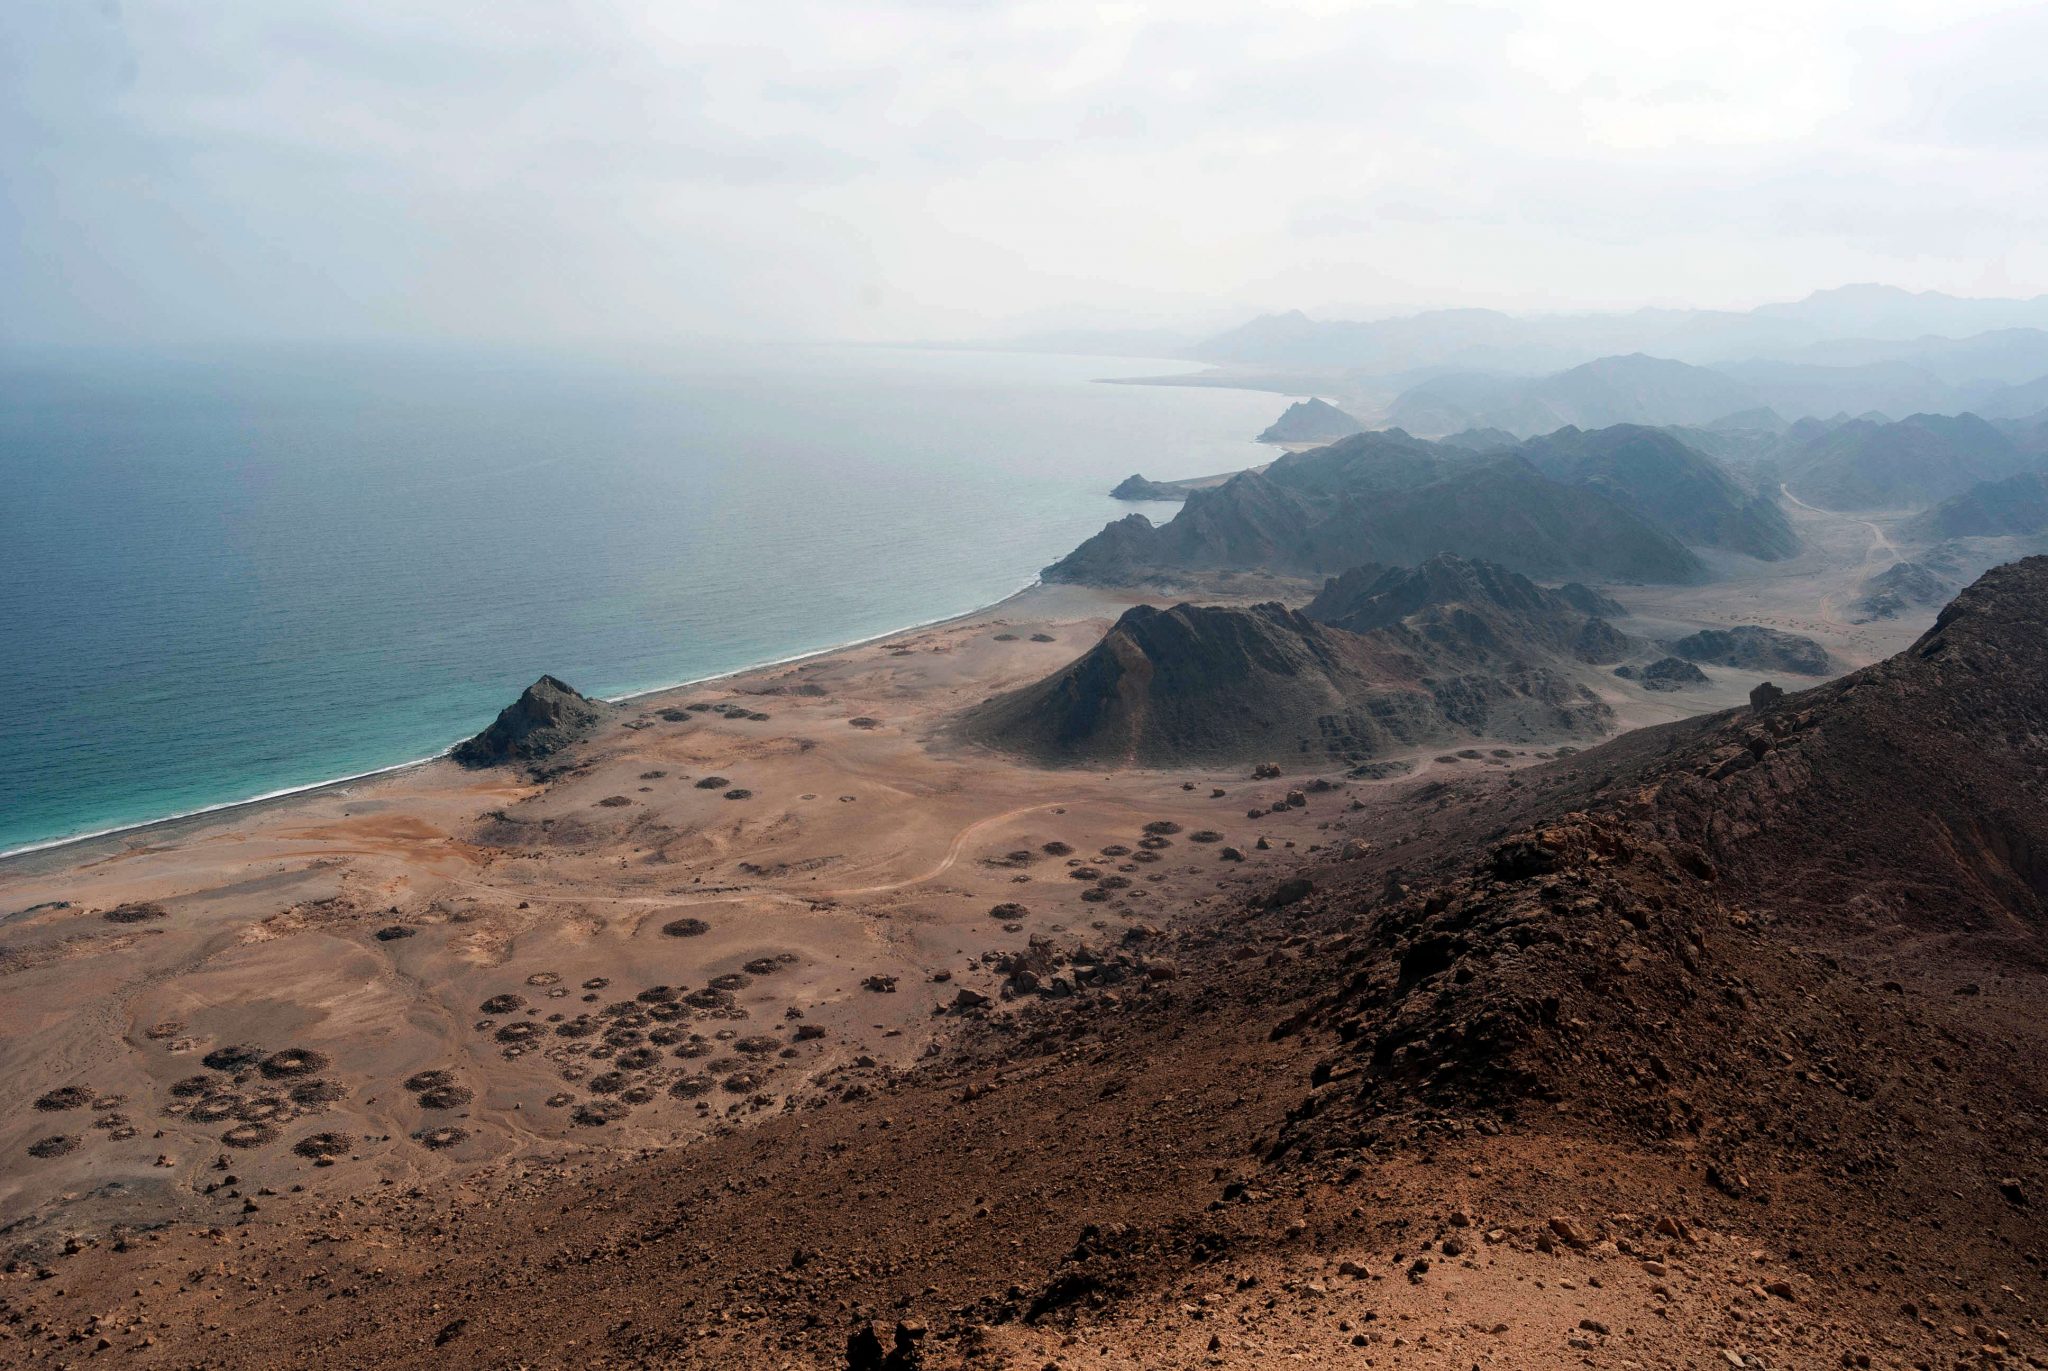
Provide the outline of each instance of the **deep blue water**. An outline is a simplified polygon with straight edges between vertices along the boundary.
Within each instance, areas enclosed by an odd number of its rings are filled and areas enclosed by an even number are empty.
[[[1122,509],[1105,492],[1126,473],[1184,477],[1261,460],[1250,439],[1285,402],[1245,391],[1094,385],[1091,378],[1176,369],[1164,361],[803,348],[624,363],[422,352],[381,355],[302,352],[203,360],[79,357],[0,366],[0,851],[302,786],[430,755],[478,728],[543,670],[594,694],[617,695],[734,669],[973,609],[1006,595]]]

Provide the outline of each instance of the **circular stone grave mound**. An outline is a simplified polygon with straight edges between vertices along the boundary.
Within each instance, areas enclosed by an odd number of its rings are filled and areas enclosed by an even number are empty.
[[[710,925],[701,919],[690,917],[673,919],[664,925],[661,931],[666,935],[674,937],[696,937],[709,932]]]
[[[454,1074],[446,1070],[435,1069],[420,1071],[409,1077],[402,1084],[407,1091],[418,1092],[454,1084]]]
[[[315,1159],[340,1157],[350,1152],[355,1147],[355,1140],[352,1135],[338,1132],[319,1132],[301,1139],[293,1145],[292,1151],[300,1156]]]
[[[449,1084],[435,1086],[418,1093],[418,1104],[424,1109],[443,1111],[457,1109],[470,1103],[474,1097],[474,1091],[465,1086]]]
[[[106,921],[122,924],[131,924],[168,918],[168,913],[161,905],[151,902],[135,902],[118,906],[104,912],[102,916]]]
[[[213,1071],[232,1072],[260,1061],[265,1054],[262,1048],[246,1044],[236,1044],[219,1047],[208,1053],[202,1058],[202,1064]]]
[[[417,1130],[410,1136],[429,1150],[444,1150],[458,1145],[470,1136],[467,1130],[452,1126],[436,1126]]]
[[[234,1111],[234,1116],[241,1121],[251,1123],[272,1123],[289,1116],[292,1111],[290,1103],[283,1095],[264,1095],[245,1099]]]
[[[313,1075],[327,1067],[330,1062],[326,1055],[308,1048],[291,1047],[272,1054],[262,1060],[260,1068],[263,1075],[272,1079],[282,1079]]]
[[[36,1099],[33,1105],[37,1110],[47,1112],[65,1111],[84,1107],[92,1100],[92,1092],[85,1088],[76,1086],[68,1086],[51,1090]]]
[[[53,1135],[31,1143],[26,1150],[32,1156],[45,1159],[60,1157],[75,1151],[80,1145],[80,1141],[77,1137],[66,1135]]]
[[[298,1081],[290,1089],[289,1094],[294,1103],[304,1108],[314,1108],[340,1100],[345,1092],[339,1084],[323,1079]]]
[[[252,1148],[264,1145],[274,1140],[278,1131],[273,1124],[265,1122],[243,1122],[235,1125],[222,1135],[221,1141],[225,1146],[237,1148]]]
[[[207,1095],[194,1104],[189,1111],[189,1117],[197,1122],[206,1123],[220,1122],[232,1117],[243,1104],[243,1097],[230,1093]]]
[[[515,1012],[526,1007],[526,1002],[519,994],[505,993],[487,998],[479,1007],[480,1012],[489,1015],[497,1015]]]
[[[377,940],[386,942],[409,938],[415,936],[416,930],[403,925],[388,925],[377,930],[373,935]]]

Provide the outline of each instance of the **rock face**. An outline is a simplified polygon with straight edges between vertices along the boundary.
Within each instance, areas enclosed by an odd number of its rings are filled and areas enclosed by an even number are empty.
[[[1113,498],[1130,501],[1181,501],[1187,498],[1188,490],[1181,486],[1154,482],[1140,474],[1134,473],[1118,484],[1110,493]]]
[[[1346,612],[1364,631],[1354,632],[1280,606],[1133,608],[1087,654],[1060,673],[967,712],[961,730],[977,741],[1051,765],[1155,765],[1256,760],[1280,752],[1358,764],[1399,746],[1468,737],[1588,738],[1603,733],[1611,711],[1557,668],[1594,620],[1567,609],[1560,621],[1540,615],[1551,595],[1500,569],[1446,559],[1412,571],[1372,568],[1332,582],[1319,599],[1324,613]],[[1525,631],[1494,596],[1538,606]]]
[[[1529,441],[1520,450],[1537,468],[1556,479],[1595,489],[1669,530],[1689,545],[1719,548],[1764,560],[1780,560],[1795,554],[1801,545],[1775,498],[1746,492],[1716,463],[1666,430],[1632,425],[1619,425],[1590,432],[1569,428]]]
[[[2030,536],[2048,532],[2048,477],[2038,473],[2025,473],[2002,480],[1980,483],[1911,521],[1904,530],[1909,537],[1936,539],[1967,537]]]
[[[544,675],[504,709],[487,729],[457,745],[449,755],[466,767],[485,767],[512,761],[538,761],[585,737],[611,712],[613,706],[588,698],[552,676]]]
[[[1670,653],[1690,661],[1751,671],[1784,672],[1812,676],[1827,675],[1832,664],[1824,648],[1812,639],[1756,625],[1744,625],[1729,629],[1708,629],[1662,644]]]
[[[1331,442],[1362,431],[1365,427],[1354,417],[1318,398],[1313,398],[1290,405],[1278,420],[1259,435],[1258,441],[1269,443]]]
[[[1189,573],[1260,569],[1290,575],[1326,575],[1369,563],[1415,565],[1442,551],[1495,562],[1525,575],[1553,580],[1691,582],[1705,578],[1705,566],[1676,536],[1597,489],[1552,480],[1516,454],[1479,456],[1430,444],[1395,430],[1358,434],[1328,446],[1279,458],[1262,473],[1243,472],[1220,486],[1191,492],[1177,516],[1161,527],[1128,515],[1043,572],[1046,580],[1092,584],[1128,584],[1179,579]]]

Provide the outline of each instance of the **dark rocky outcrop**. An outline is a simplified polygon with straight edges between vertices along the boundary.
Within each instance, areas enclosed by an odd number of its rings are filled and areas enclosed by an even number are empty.
[[[557,679],[545,674],[502,711],[487,729],[452,748],[450,756],[466,767],[485,767],[513,761],[530,762],[545,758],[590,734],[615,707],[589,698]]]
[[[1281,416],[1258,436],[1258,441],[1269,443],[1298,443],[1334,441],[1362,431],[1365,426],[1348,413],[1318,398],[1313,398],[1292,404]]]
[[[1689,661],[1752,671],[1779,671],[1808,676],[1824,676],[1833,668],[1825,648],[1810,638],[1760,626],[1744,625],[1728,629],[1708,629],[1662,644],[1670,653]]]
[[[1882,572],[1867,578],[1861,585],[1862,595],[1853,607],[1871,619],[1889,619],[1898,617],[1917,608],[1939,603],[1949,594],[1949,583],[1928,567],[1916,562],[1899,562]]]
[[[1134,472],[1110,491],[1112,498],[1129,501],[1185,501],[1189,492],[1185,486],[1156,482]]]
[[[1411,571],[1375,567],[1332,582],[1309,613],[1281,606],[1133,608],[1088,653],[1060,673],[968,711],[960,726],[969,738],[1049,764],[1174,765],[1197,761],[1247,761],[1282,753],[1358,765],[1397,747],[1458,737],[1583,738],[1603,733],[1610,711],[1560,669],[1598,622],[1545,598],[1554,595],[1502,570],[1445,558]],[[1324,612],[1361,626],[1362,632],[1317,620]]]
[[[1708,678],[1695,664],[1682,658],[1667,656],[1641,667],[1626,665],[1616,668],[1613,675],[1637,682],[1645,691],[1666,692],[1709,683]]]

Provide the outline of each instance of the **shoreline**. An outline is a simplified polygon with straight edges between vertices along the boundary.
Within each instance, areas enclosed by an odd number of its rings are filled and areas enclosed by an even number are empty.
[[[113,849],[131,836],[153,832],[188,833],[226,817],[280,807],[311,797],[336,792],[346,787],[423,768],[443,759],[464,739],[457,739],[431,754],[362,771],[145,820],[0,850],[0,874],[17,874],[40,864],[37,859],[77,856],[69,850],[100,842]],[[996,611],[1048,586],[1038,577],[995,601],[969,610],[899,626],[875,634],[715,673],[597,699],[619,705],[738,678],[761,671],[813,661],[909,634],[947,626]]]

